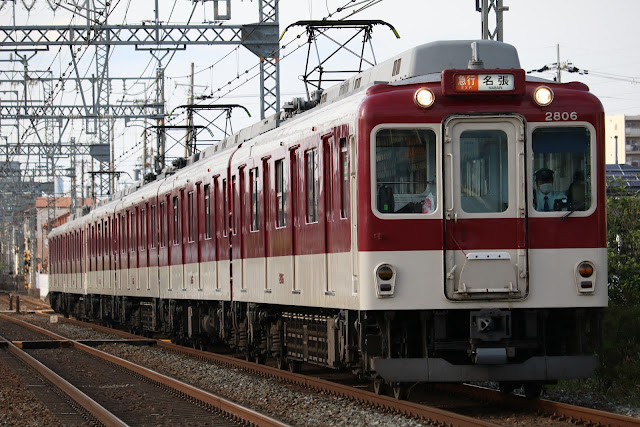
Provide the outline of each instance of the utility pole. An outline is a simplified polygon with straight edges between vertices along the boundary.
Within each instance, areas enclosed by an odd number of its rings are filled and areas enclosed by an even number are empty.
[[[194,152],[194,148],[193,115],[193,109],[188,107],[187,112],[186,126],[187,126],[185,137],[185,153],[184,157],[187,158],[191,156]],[[194,99],[194,63],[191,61],[190,68],[189,93],[188,98],[188,105],[193,105]]]
[[[77,204],[77,196],[76,189],[77,185],[76,178],[76,163],[75,142],[75,138],[71,138],[72,152],[71,159],[70,176],[71,180],[70,197],[71,198],[70,205],[70,211],[71,215],[76,214]]]
[[[557,44],[557,77],[556,79],[557,83],[561,83],[561,75],[560,50],[560,46],[561,45]]]
[[[109,194],[112,198],[114,193],[115,187],[114,182],[115,160],[115,151],[114,130],[115,124],[113,119],[106,119],[110,121],[110,133],[109,142],[110,146],[109,175]]]
[[[156,102],[159,107],[157,111],[159,118],[156,122],[157,126],[159,126],[157,132],[157,155],[155,163],[155,169],[156,173],[160,173],[165,166],[165,142],[166,136],[163,128],[165,124],[164,115],[164,104],[165,100],[164,95],[164,72],[160,59],[158,59],[157,77],[156,84]]]
[[[144,119],[143,143],[142,162],[142,175],[143,179],[146,174],[147,174],[149,166],[148,162],[148,158],[147,135],[147,121],[148,120]]]
[[[32,213],[30,216],[29,248],[30,256],[30,263],[29,267],[30,279],[29,289],[37,288],[37,271],[36,271],[38,264],[37,260],[36,247],[36,240],[37,236],[36,232],[37,226],[37,209],[35,205],[35,198],[34,201],[34,207]],[[40,260],[42,264],[45,260],[41,258]],[[40,243],[44,246],[44,241]]]
[[[556,46],[556,62],[554,63],[545,65],[541,68],[527,71],[527,73],[540,73],[550,71],[555,71],[554,81],[558,83],[562,83],[562,76],[561,72],[564,71],[571,73],[588,74],[588,70],[582,70],[576,67],[570,61],[561,62],[560,51],[560,46],[558,43]]]

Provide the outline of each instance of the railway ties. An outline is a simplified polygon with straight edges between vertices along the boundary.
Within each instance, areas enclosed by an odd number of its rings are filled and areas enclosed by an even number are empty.
[[[487,401],[494,402],[480,390],[475,397],[465,400],[452,400],[440,393],[432,400],[417,395],[413,402],[401,401],[385,396],[377,396],[359,386],[355,387],[306,375],[296,374],[266,366],[248,362],[223,355],[205,352],[164,342],[158,341],[155,347],[145,346],[129,350],[113,346],[104,350],[137,362],[156,369],[159,363],[172,366],[169,370],[161,370],[165,375],[169,375],[204,389],[217,390],[218,385],[211,388],[193,381],[192,376],[187,372],[199,372],[209,363],[217,365],[222,369],[238,370],[260,378],[276,378],[280,384],[286,383],[307,389],[309,395],[318,394],[326,396],[336,396],[341,401],[348,400],[381,413],[402,414],[430,425],[496,425],[491,422],[508,425],[516,420],[524,425],[536,425],[543,424],[551,426],[567,425],[565,420],[583,420],[582,425],[640,425],[639,420],[613,414],[601,413],[599,417],[570,414],[565,410],[585,410],[570,405],[552,411],[531,408],[527,405],[538,405],[542,401],[519,399],[515,396],[505,396],[495,392],[494,395],[505,397],[507,401],[498,401],[494,404],[487,405]],[[124,332],[60,317],[58,324],[51,325],[56,332],[77,338],[88,336],[87,328],[123,338],[141,338]],[[36,323],[48,328],[50,324],[46,316],[26,316]],[[176,355],[170,357],[158,355],[156,360],[150,354],[165,352]],[[255,396],[264,394],[273,397],[267,387]],[[206,375],[213,383],[213,376],[227,374],[210,373]],[[237,380],[237,384],[250,384],[245,379]],[[430,404],[437,404],[441,409],[425,406]],[[194,363],[184,363],[179,360],[190,359]],[[228,395],[224,397],[235,399],[238,397]],[[178,370],[186,375],[176,375]]]
[[[192,425],[253,425],[280,426],[284,424],[249,409],[132,363],[107,354],[74,340],[70,340],[38,327],[0,314],[0,331],[10,322],[24,329],[28,335],[35,333],[47,336],[49,340],[21,341],[24,348],[24,343],[51,342],[68,343],[52,348],[22,349],[7,340],[3,341],[10,352],[32,368],[50,384],[64,394],[68,400],[76,402],[73,406],[80,408],[81,416],[103,425],[172,425],[188,423]],[[147,345],[149,340],[138,339],[138,344]],[[130,342],[130,340],[106,340],[112,342]],[[105,340],[90,340],[91,345]]]
[[[469,397],[483,401],[487,403],[509,406],[526,410],[546,416],[552,419],[573,424],[591,426],[603,426],[636,427],[640,426],[640,419],[616,414],[594,409],[542,399],[528,399],[522,396],[507,394],[483,387],[465,384],[461,385],[444,385],[437,385],[440,390]]]

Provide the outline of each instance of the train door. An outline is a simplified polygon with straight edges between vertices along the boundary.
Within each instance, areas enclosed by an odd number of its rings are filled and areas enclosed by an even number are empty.
[[[129,285],[128,289],[129,289],[136,294],[140,287],[139,280],[139,266],[138,253],[139,231],[139,209],[132,206],[129,215],[130,222],[129,223],[130,235],[129,242],[130,246],[129,253],[129,279],[128,281]]]
[[[184,255],[183,232],[184,228],[183,224],[184,214],[183,204],[184,194],[183,188],[172,193],[171,205],[172,213],[171,219],[170,252],[170,289],[177,290],[181,290],[185,289],[184,276]]]
[[[119,268],[120,268],[118,242],[119,229],[118,224],[118,214],[114,212],[111,218],[111,239],[112,243],[111,250],[112,270],[113,270],[111,283],[112,283],[114,291],[118,288],[118,284],[120,279]]]
[[[186,195],[186,217],[184,222],[186,229],[185,233],[186,237],[186,241],[184,244],[184,274],[186,285],[189,291],[200,290],[200,261],[199,232],[198,225],[200,222],[198,203],[201,193],[201,182],[197,182],[195,188],[189,188],[185,191]]]
[[[158,195],[158,253],[158,284],[161,297],[170,297],[166,292],[171,291],[170,271],[171,259],[171,245],[169,237],[169,232],[171,212],[170,203],[170,194]]]
[[[231,268],[234,287],[237,286],[241,292],[247,292],[246,284],[244,278],[243,248],[244,244],[243,219],[244,214],[245,182],[245,166],[243,165],[238,169],[237,174],[231,176],[231,232],[232,267]]]
[[[217,272],[218,276],[217,280],[218,286],[222,293],[228,285],[229,294],[233,295],[233,290],[230,285],[231,281],[230,260],[231,258],[229,228],[229,202],[228,179],[217,175],[214,178],[214,192],[219,203],[214,204],[215,212],[216,227],[218,231],[216,237],[216,250]]]
[[[445,198],[444,223],[445,261],[445,295],[452,300],[522,299],[528,294],[527,262],[525,154],[524,143],[524,123],[519,117],[453,117],[445,123],[443,182]]]
[[[138,266],[139,270],[138,275],[138,288],[140,294],[148,295],[149,283],[149,262],[148,249],[149,245],[148,238],[149,233],[148,232],[149,222],[148,220],[149,204],[148,202],[141,205],[139,209],[139,234],[138,257]]]
[[[72,242],[71,249],[71,261],[70,266],[71,278],[70,282],[71,284],[71,288],[75,290],[77,289],[77,280],[79,264],[78,260],[79,256],[80,249],[78,235],[77,231],[71,233],[70,241]]]
[[[300,218],[298,218],[298,213],[300,209],[298,205],[299,195],[299,174],[297,157],[298,155],[298,145],[290,149],[289,157],[290,207],[289,219],[291,230],[291,259],[292,293],[297,294],[301,293],[300,280],[297,273],[296,262],[296,257],[298,246],[298,234],[300,227]],[[277,204],[276,217],[278,226],[286,225],[287,221],[286,206],[286,189],[284,171],[284,161],[275,162],[275,173],[276,185],[275,187]]]
[[[324,226],[323,236],[324,242],[323,248],[325,259],[325,294],[334,295],[333,283],[335,276],[332,272],[335,268],[331,255],[333,243],[332,236],[335,232],[332,228],[333,198],[333,187],[332,182],[334,174],[333,167],[333,155],[334,140],[333,136],[328,136],[323,138],[322,184],[322,191],[324,198],[324,213],[319,220]]]
[[[152,292],[151,296],[159,297],[158,290],[159,279],[158,268],[159,238],[158,221],[159,213],[157,197],[153,197],[150,207],[148,210],[148,225],[147,229],[148,233],[148,249],[147,253],[148,259],[148,277],[147,290]]]
[[[113,266],[112,265],[111,257],[112,235],[111,218],[107,216],[104,221],[103,225],[104,239],[105,237],[104,246],[104,265],[103,284],[103,288],[110,289],[111,287],[111,278]]]
[[[93,284],[96,289],[102,289],[103,285],[104,260],[103,245],[103,237],[102,221],[100,218],[97,222],[97,236],[96,249],[97,271],[97,280]],[[89,286],[93,285],[89,282]]]
[[[120,274],[119,289],[122,290],[128,288],[128,271],[129,267],[128,262],[128,240],[129,232],[127,224],[127,219],[128,211],[123,210],[120,214],[120,222],[119,226],[120,232],[120,271],[119,269]]]

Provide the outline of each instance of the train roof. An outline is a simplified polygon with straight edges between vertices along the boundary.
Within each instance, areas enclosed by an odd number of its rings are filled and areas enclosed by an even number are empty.
[[[446,69],[467,69],[472,58],[472,43],[477,46],[478,58],[482,60],[485,68],[502,68],[507,69],[520,68],[520,63],[516,48],[506,43],[489,40],[458,40],[454,41],[440,41],[423,44],[406,51],[327,89],[322,94],[317,103],[297,99],[285,104],[283,110],[246,128],[224,139],[218,144],[209,147],[187,160],[187,164],[209,157],[222,150],[239,144],[278,127],[284,122],[294,118],[318,105],[330,103],[351,95],[377,83],[413,83],[413,79],[434,74],[439,79],[440,73]]]
[[[472,49],[474,43],[477,48],[477,59],[482,60],[482,68],[503,69],[516,69],[521,67],[517,51],[514,46],[502,42],[487,40],[456,40],[454,41],[440,41],[428,43],[410,49],[352,77],[339,84],[329,88],[323,93],[321,103],[329,102],[347,94],[376,83],[409,84],[423,82],[425,76],[431,76],[431,81],[439,81],[441,72],[448,69],[467,69],[473,56]]]
[[[325,90],[315,102],[297,99],[285,104],[283,110],[233,134],[187,159],[182,165],[166,169],[155,178],[160,180],[172,175],[183,167],[214,156],[223,151],[263,134],[327,104],[332,103],[363,91],[371,85],[381,83],[398,85],[440,80],[440,72],[447,69],[467,69],[473,56],[473,46],[475,43],[477,59],[481,60],[483,68],[506,69],[520,68],[520,63],[516,48],[506,43],[489,40],[455,40],[453,41],[439,41],[428,43],[412,48]],[[133,193],[148,186],[154,188],[159,185],[136,183],[131,186],[114,194],[112,199],[99,204],[96,208],[112,206]]]

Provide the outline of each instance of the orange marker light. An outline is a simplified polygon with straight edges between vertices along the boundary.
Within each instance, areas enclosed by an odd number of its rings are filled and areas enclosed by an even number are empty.
[[[581,276],[587,278],[591,276],[592,276],[594,270],[592,265],[591,265],[587,263],[581,263],[579,266],[578,271]]]

